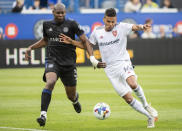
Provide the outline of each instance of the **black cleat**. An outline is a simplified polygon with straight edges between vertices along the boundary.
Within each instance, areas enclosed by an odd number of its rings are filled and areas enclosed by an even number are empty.
[[[80,113],[81,111],[81,105],[78,101],[74,103],[73,104],[74,108],[77,113]]]
[[[73,104],[74,108],[77,113],[80,113],[81,111],[81,105],[78,100],[79,96],[78,92],[77,95],[75,102]]]
[[[38,122],[40,126],[45,126],[46,120],[45,116],[41,115],[41,117],[37,118],[37,122]]]

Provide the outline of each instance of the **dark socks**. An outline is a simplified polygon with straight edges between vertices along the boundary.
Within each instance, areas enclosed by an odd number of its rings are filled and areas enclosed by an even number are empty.
[[[76,93],[76,99],[73,101],[71,102],[76,103],[78,101],[79,95],[80,94]]]
[[[49,104],[50,104],[51,99],[52,91],[47,89],[43,89],[41,99],[41,111],[46,111],[47,112]]]

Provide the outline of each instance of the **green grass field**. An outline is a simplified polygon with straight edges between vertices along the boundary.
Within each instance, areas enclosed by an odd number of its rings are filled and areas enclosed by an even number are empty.
[[[102,69],[93,70],[91,67],[78,67],[78,84],[77,89],[80,95],[80,101],[82,105],[82,113],[78,114],[75,112],[70,101],[66,97],[64,88],[59,79],[54,90],[52,99],[48,113],[48,117],[46,125],[44,128],[38,126],[36,119],[40,114],[40,98],[41,92],[45,84],[42,80],[43,68],[15,69],[0,69],[0,131],[24,130],[29,130],[34,129],[38,130],[77,131],[144,131],[148,130],[153,131],[182,131],[182,65],[176,66],[136,66],[135,70],[140,84],[144,89],[146,97],[159,112],[159,120],[156,124],[156,129],[146,129],[147,122],[147,118],[132,109],[124,101],[124,100],[117,95],[107,77]],[[99,120],[94,117],[93,112],[93,106],[99,102],[105,102],[109,104],[112,112],[110,117],[105,120]]]

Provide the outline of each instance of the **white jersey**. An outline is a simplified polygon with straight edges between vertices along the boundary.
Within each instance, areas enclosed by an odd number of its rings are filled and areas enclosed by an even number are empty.
[[[105,31],[105,26],[101,26],[96,28],[92,33],[89,39],[90,42],[95,45],[98,44],[102,59],[102,61],[109,65],[116,63],[119,61],[127,60],[131,60],[130,59],[129,55],[126,49],[127,45],[127,36],[132,30],[132,28],[133,24],[129,24],[120,22],[121,23],[116,24],[114,28],[110,31],[109,32]]]

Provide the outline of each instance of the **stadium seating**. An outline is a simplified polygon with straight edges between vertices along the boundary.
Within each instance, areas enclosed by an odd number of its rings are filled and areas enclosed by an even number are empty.
[[[15,0],[1,0],[0,3],[0,8],[2,12],[3,13],[7,13],[11,11],[13,3]]]
[[[98,9],[103,8],[114,7],[118,9],[118,10],[122,12],[125,4],[128,0],[90,0],[90,3],[88,8],[92,9],[95,8],[100,8]],[[13,3],[16,0],[0,0],[0,14],[1,12],[5,14],[11,12],[12,7]],[[84,6],[84,1],[82,0],[72,0],[72,3],[71,0],[61,0],[66,6],[68,8],[82,7]],[[182,10],[182,0],[172,0],[173,5],[180,10]],[[25,0],[25,2],[24,3],[27,9],[32,5],[33,1],[34,0]],[[154,0],[152,1],[156,2],[160,7],[163,2],[163,0]],[[46,0],[41,0],[41,7],[42,5],[42,4],[46,4]],[[139,0],[143,3],[141,4],[144,4],[145,0]],[[79,13],[79,9],[77,10],[74,9],[73,11],[75,12],[78,11]],[[76,4],[78,5],[73,7],[73,1],[75,5]],[[80,3],[78,2],[75,1],[80,1]],[[99,3],[94,3],[97,2]],[[43,2],[45,3],[42,3]]]

